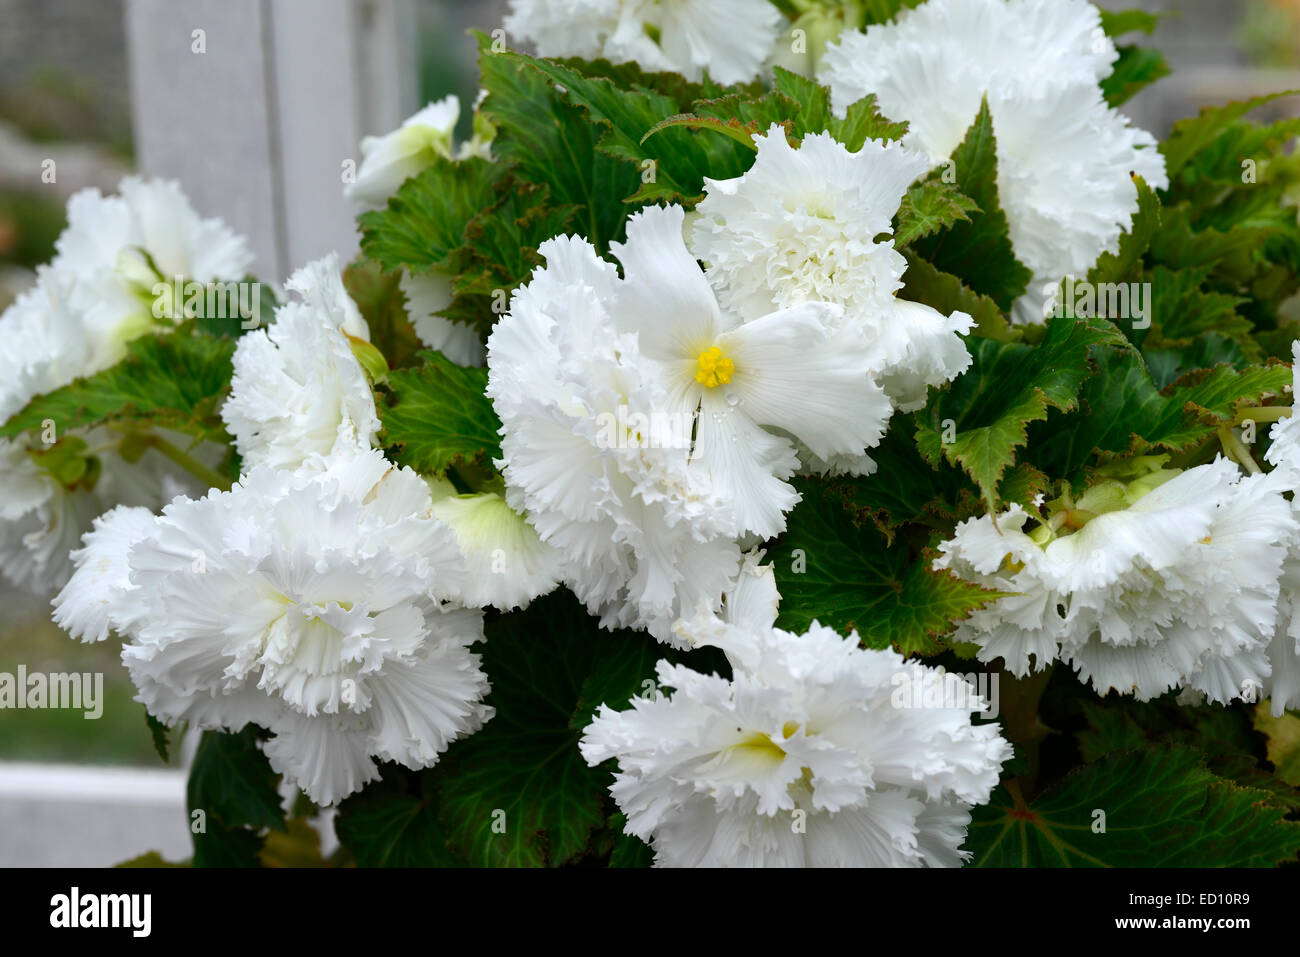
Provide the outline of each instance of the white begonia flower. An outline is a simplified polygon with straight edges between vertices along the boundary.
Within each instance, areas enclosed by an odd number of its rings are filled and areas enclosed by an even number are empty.
[[[962,678],[906,661],[894,651],[861,650],[856,632],[846,638],[815,622],[802,636],[774,628],[777,594],[770,571],[747,566],[723,620],[705,609],[676,628],[692,645],[722,648],[734,670],[731,680],[661,661],[656,668],[660,687],[652,697],[637,697],[620,713],[603,704],[579,741],[581,754],[592,767],[613,758],[620,765],[610,792],[627,818],[627,831],[652,844],[658,866],[956,866],[970,855],[961,851],[971,806],[986,802],[1011,751],[994,724],[972,725],[970,716],[985,705]]]
[[[78,556],[78,571],[56,600],[56,619],[85,641],[103,638],[110,629],[127,639],[122,656],[148,710],[167,724],[186,720],[197,728],[238,730],[253,722],[273,733],[265,749],[272,766],[319,804],[334,804],[377,776],[375,760],[391,760],[413,769],[432,766],[452,740],[477,730],[493,711],[482,703],[489,684],[469,646],[482,638],[482,613],[441,601],[465,586],[463,563],[450,530],[430,516],[430,490],[416,473],[391,466],[377,449],[303,474],[256,468],[229,492],[213,492],[200,501],[178,498],[149,524],[140,513],[122,508],[104,517]]]
[[[46,595],[60,588],[72,573],[71,553],[96,515],[120,503],[153,507],[191,486],[180,471],[150,448],[137,466],[128,465],[116,452],[126,433],[106,428],[61,431],[58,422],[51,420],[12,439],[0,439],[0,575],[20,589]],[[38,395],[52,391],[96,370],[95,342],[71,304],[74,289],[82,277],[43,266],[34,287],[21,295],[0,317],[0,334],[7,345],[0,359],[0,422],[11,417]],[[162,438],[187,442],[160,430]]]
[[[968,367],[971,360],[961,336],[973,327],[973,318],[958,311],[946,317],[926,305],[897,299],[907,264],[891,240],[876,242],[878,236],[892,233],[892,220],[909,185],[931,167],[928,158],[897,143],[869,139],[854,153],[825,133],[805,137],[798,149],[791,147],[782,128],[774,124],[766,134],[753,136],[759,152],[752,167],[739,178],[721,181],[706,179],[706,195],[692,224],[692,250],[704,261],[723,306],[748,319],[815,300],[843,305],[845,322],[866,339],[872,375],[901,411],[913,411],[925,405],[927,387],[945,384]]]
[[[874,360],[866,339],[843,320],[843,309],[834,303],[803,302],[749,319],[721,308],[707,278],[682,240],[683,212],[680,207],[644,209],[629,220],[626,243],[611,245],[623,266],[625,277],[610,308],[616,324],[638,336],[640,354],[658,364],[670,394],[669,412],[679,417],[698,412],[692,463],[708,470],[714,485],[732,503],[740,531],[768,538],[785,530],[785,514],[799,499],[786,480],[798,465],[795,441],[820,459],[863,456],[882,439],[892,408],[883,390],[867,376]]]
[[[353,181],[344,186],[344,195],[350,201],[364,208],[377,209],[385,207],[389,199],[406,180],[417,175],[433,163],[437,157],[452,158],[454,131],[460,115],[459,99],[453,94],[439,101],[432,102],[404,121],[398,129],[382,136],[368,136],[362,139],[360,146],[363,159]]]
[[[676,71],[693,80],[701,79],[705,71],[720,84],[744,83],[757,78],[772,51],[783,17],[768,0],[513,0],[504,26],[512,36],[532,43],[541,57],[605,58],[617,63],[635,61],[647,70]]]
[[[76,192],[68,201],[68,226],[56,241],[56,255],[49,265],[68,286],[68,305],[83,327],[89,355],[78,375],[87,375],[105,369],[123,358],[128,341],[183,318],[182,303],[171,302],[175,278],[203,283],[242,280],[254,258],[244,238],[230,230],[220,219],[201,219],[176,182],[126,177],[120,185],[120,196],[103,197],[96,188]]]
[[[819,79],[831,88],[833,105],[839,113],[864,96],[875,93],[879,109],[890,119],[910,123],[904,143],[926,154],[935,165],[943,165],[963,140],[987,95],[997,142],[999,200],[1007,215],[1015,255],[1033,274],[1029,290],[1017,301],[1013,315],[1017,323],[1042,322],[1049,289],[1067,275],[1084,276],[1102,253],[1115,250],[1137,207],[1137,191],[1130,174],[1137,172],[1155,189],[1168,186],[1164,160],[1153,138],[1106,105],[1097,82],[1109,73],[1118,53],[1101,29],[1099,11],[1082,0],[931,0],[914,9],[903,11],[894,22],[846,33],[824,58]]]
[[[353,352],[351,340],[369,341],[369,328],[343,286],[337,254],[331,254],[298,270],[285,285],[300,298],[279,307],[270,326],[244,334],[234,351],[232,389],[221,413],[247,469],[263,466],[293,471],[317,457],[324,459],[358,454],[373,447],[380,427],[370,382]]]
[[[665,386],[656,366],[640,356],[635,336],[619,331],[610,313],[621,281],[615,266],[600,259],[589,243],[579,238],[557,237],[540,246],[547,264],[513,295],[510,311],[495,326],[488,342],[488,393],[502,422],[503,469],[509,506],[528,517],[541,539],[565,556],[564,581],[606,626],[645,628],[662,641],[674,641],[671,626],[685,608],[695,608],[702,599],[716,605],[734,581],[740,558],[733,512],[711,484],[707,472],[688,463],[693,415],[673,419]]]
[[[1112,689],[1147,700],[1178,686],[1193,688],[1222,703],[1244,696],[1248,680],[1258,689],[1269,672],[1266,652],[1275,629],[1282,564],[1297,527],[1277,479],[1262,475],[1241,478],[1232,462],[1223,459],[1182,472],[1157,471],[1128,484],[1105,480],[1028,533],[1023,530],[1030,516],[1014,504],[994,521],[987,515],[961,523],[934,564],[969,580],[1010,594],[974,612],[958,626],[957,640],[977,643],[981,661],[1002,657],[1010,671],[1023,676],[1032,658],[1039,671],[1059,655],[1102,695]]]
[[[457,596],[461,602],[472,607],[492,606],[505,611],[525,607],[535,598],[548,593],[558,585],[563,574],[563,558],[556,549],[541,541],[536,530],[496,492],[457,494],[450,481],[426,478],[430,486],[433,502],[431,514],[451,529],[464,559],[468,574],[466,583]]]
[[[715,606],[735,573],[738,536],[749,530],[766,537],[779,532],[798,495],[786,480],[797,466],[793,438],[819,455],[860,454],[879,440],[890,411],[888,399],[867,377],[866,349],[838,323],[839,307],[815,302],[746,322],[722,313],[706,278],[682,240],[682,209],[674,207],[643,210],[629,220],[627,244],[615,244],[625,279],[584,240],[559,237],[541,246],[547,262],[516,295],[489,340],[489,394],[503,423],[503,462],[509,502],[567,557],[569,586],[609,625],[647,627],[662,640],[671,640],[670,623],[703,598]]]
[[[35,397],[112,366],[124,356],[127,343],[145,332],[166,328],[182,318],[181,304],[172,302],[176,277],[203,283],[241,279],[253,259],[245,240],[216,219],[200,219],[175,182],[127,177],[120,183],[121,196],[104,197],[97,189],[80,190],[68,200],[68,225],[56,240],[56,255],[48,265],[39,268],[36,285],[19,296],[0,316],[0,330],[7,344],[0,357],[0,421],[7,420]]]
[[[85,488],[65,488],[31,453],[42,451],[41,443],[29,434],[13,440],[0,439],[0,573],[17,588],[38,593],[59,588],[71,573],[70,551],[76,547],[82,532],[100,509],[100,500]],[[36,285],[23,293],[0,316],[0,332],[7,347],[0,352],[0,422],[9,419],[38,394],[49,392],[75,379],[87,365],[90,348],[79,321],[66,306],[66,287],[50,269],[42,267]]]
[[[453,299],[452,277],[440,270],[413,275],[403,271],[399,281],[407,302],[408,315],[417,336],[425,347],[438,351],[455,363],[465,366],[483,366],[485,359],[485,349],[476,329],[465,323],[448,319],[437,314],[450,305]]]

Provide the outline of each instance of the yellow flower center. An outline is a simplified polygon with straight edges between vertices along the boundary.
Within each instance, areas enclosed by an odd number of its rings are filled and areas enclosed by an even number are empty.
[[[725,383],[729,383],[735,371],[735,366],[732,359],[723,355],[720,348],[715,345],[698,354],[698,369],[695,376],[696,381],[708,388],[713,388]]]
[[[779,762],[785,759],[787,752],[768,735],[760,732],[754,732],[732,747],[739,749],[745,749],[753,758],[761,758],[775,762]]]

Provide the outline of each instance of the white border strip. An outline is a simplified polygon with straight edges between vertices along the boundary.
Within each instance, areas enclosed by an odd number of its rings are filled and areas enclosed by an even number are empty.
[[[108,802],[163,806],[186,806],[186,773],[182,771],[95,767],[73,765],[0,763],[0,799],[30,799],[75,802]]]

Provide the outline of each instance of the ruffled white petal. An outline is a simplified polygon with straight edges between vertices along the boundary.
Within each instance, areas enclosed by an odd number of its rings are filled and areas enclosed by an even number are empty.
[[[380,426],[370,383],[354,355],[348,337],[369,340],[368,327],[344,289],[335,253],[296,272],[286,285],[302,299],[279,307],[271,325],[244,335],[235,350],[231,393],[221,412],[247,468],[265,467],[296,470],[317,456],[327,460],[368,450],[373,446]]]
[[[450,276],[437,272],[413,275],[403,272],[399,283],[407,301],[408,314],[417,335],[425,347],[440,352],[452,361],[465,366],[483,366],[485,357],[485,350],[477,331],[466,323],[448,319],[437,314],[452,303],[452,283]]]
[[[147,508],[119,506],[94,519],[94,529],[83,537],[84,547],[71,555],[77,570],[54,601],[55,609],[53,620],[75,638],[90,642],[104,641],[108,636],[113,620],[121,621],[126,629],[138,623],[130,594],[136,587],[131,583],[128,556],[130,548],[152,530],[155,516]]]

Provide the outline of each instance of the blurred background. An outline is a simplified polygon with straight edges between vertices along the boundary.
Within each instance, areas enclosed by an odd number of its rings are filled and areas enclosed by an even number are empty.
[[[465,31],[499,27],[506,0],[0,0],[0,310],[31,282],[35,266],[51,258],[69,194],[91,185],[111,193],[123,175],[134,170],[179,178],[202,215],[220,216],[251,238],[263,279],[283,279],[291,269],[334,247],[347,256],[357,248],[351,214],[342,201],[339,162],[356,156],[360,136],[387,132],[422,104],[454,92],[462,98],[462,137],[467,137],[477,86],[474,43]],[[0,711],[0,863],[106,865],[154,848],[175,859],[189,856],[184,799],[185,748],[163,769],[115,647],[76,645],[48,621],[48,596],[19,595],[0,584],[0,671],[104,672],[106,700],[102,719],[89,723],[75,710]],[[1175,121],[1207,105],[1300,86],[1300,0],[1110,0],[1114,10],[1137,6],[1169,14],[1148,42],[1164,51],[1175,71],[1124,107],[1135,122],[1163,138]],[[41,163],[49,157],[56,161],[57,181],[41,182]],[[195,55],[193,30],[203,30],[205,53]]]

